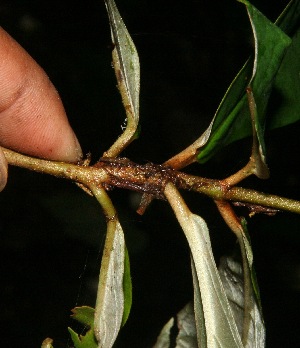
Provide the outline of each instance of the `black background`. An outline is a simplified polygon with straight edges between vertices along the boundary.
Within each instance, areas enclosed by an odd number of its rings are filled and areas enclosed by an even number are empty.
[[[0,196],[0,271],[0,317],[1,347],[39,347],[44,338],[53,337],[55,348],[72,347],[66,326],[78,327],[70,318],[70,309],[77,305],[94,305],[99,268],[105,233],[105,222],[96,203],[72,183],[10,167],[9,183]],[[188,0],[184,1],[128,0],[117,4],[139,52],[141,64],[141,137],[124,152],[124,156],[140,163],[150,162],[161,163],[194,141],[207,126],[229,84],[253,49],[251,31],[244,6],[235,1]],[[84,152],[91,152],[95,162],[121,132],[121,126],[125,118],[111,65],[111,42],[108,22],[104,2],[91,0],[77,3],[73,1],[4,1],[0,3],[0,23],[36,60],[45,70],[61,95],[72,126],[78,136]],[[133,306],[129,320],[121,332],[115,347],[151,347],[164,323],[181,309],[192,297],[189,255],[186,241],[166,202],[155,201],[141,218],[135,212],[139,196],[126,191],[114,190],[110,195],[118,211],[125,233],[131,260],[133,287]],[[299,216],[281,212],[274,217],[258,216],[248,219],[267,330],[267,347],[300,347],[299,317],[300,265]],[[249,179],[242,185],[299,199],[299,185],[298,172],[299,123],[266,134],[270,180]],[[192,211],[201,215],[208,223],[216,259],[232,250],[235,245],[235,239],[220,218],[213,203],[207,199],[191,193],[184,193],[186,200]],[[248,160],[251,142],[247,139],[228,147],[205,165],[190,167],[188,171],[204,176],[219,178],[226,177],[241,167]],[[275,20],[287,1],[270,2],[262,0],[254,4],[271,19]]]

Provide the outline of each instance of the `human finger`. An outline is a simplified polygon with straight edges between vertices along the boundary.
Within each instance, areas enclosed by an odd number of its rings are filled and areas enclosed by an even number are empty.
[[[24,49],[0,27],[0,144],[5,147],[34,156],[50,159],[74,162],[80,159],[82,152],[78,141],[69,123],[63,106],[60,98],[56,90],[43,70],[29,55]]]

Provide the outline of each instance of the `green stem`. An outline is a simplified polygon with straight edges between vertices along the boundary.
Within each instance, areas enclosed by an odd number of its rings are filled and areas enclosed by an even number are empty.
[[[288,211],[294,213],[300,214],[300,202],[296,200],[286,198],[275,195],[265,193],[239,187],[234,187],[230,189],[224,195],[222,199],[227,200],[243,202],[268,207],[275,209]]]
[[[2,150],[5,156],[8,163],[12,165],[24,168],[45,174],[49,174],[54,176],[71,180],[82,184],[88,187],[91,182],[98,184],[106,182],[108,178],[108,176],[105,171],[106,170],[86,166],[63,162],[51,161],[32,157],[24,155],[2,147]]]
[[[98,186],[94,184],[90,184],[88,187],[102,207],[104,211],[104,213],[108,221],[109,224],[109,222],[113,222],[115,221],[117,217],[117,213],[112,203],[112,202],[106,192],[102,187],[98,187]]]
[[[181,188],[190,190],[204,194],[216,200],[226,200],[238,202],[243,202],[255,205],[259,205],[289,212],[300,214],[300,202],[296,200],[290,199],[275,195],[261,192],[255,190],[238,187],[233,187],[227,186],[223,180],[215,180],[192,176],[180,172],[180,178],[182,179]]]
[[[249,189],[238,187],[230,187],[225,181],[205,178],[186,174],[163,166],[151,164],[139,165],[127,160],[108,158],[97,166],[87,166],[61,162],[51,161],[26,156],[4,148],[2,148],[4,154],[9,164],[29,169],[38,172],[54,175],[54,176],[69,179],[82,184],[86,187],[93,185],[101,187],[109,186],[135,190],[141,192],[154,194],[155,198],[163,196],[164,189],[167,182],[173,182],[178,189],[184,189],[197,192],[206,195],[215,200],[220,200],[240,202],[287,211],[294,213],[300,214],[300,202],[295,200],[290,199]],[[148,175],[152,172],[156,175]]]

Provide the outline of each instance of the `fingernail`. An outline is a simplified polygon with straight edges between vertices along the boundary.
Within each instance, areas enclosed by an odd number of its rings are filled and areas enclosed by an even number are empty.
[[[75,134],[73,132],[73,140],[71,137],[70,140],[65,146],[64,150],[61,155],[60,158],[62,160],[70,162],[77,162],[81,160],[82,158],[82,152],[81,147],[77,138]]]
[[[75,145],[72,149],[72,154],[71,156],[74,162],[77,161],[81,160],[83,155],[82,152],[82,150],[79,142],[76,136],[77,135],[74,135],[74,139]]]

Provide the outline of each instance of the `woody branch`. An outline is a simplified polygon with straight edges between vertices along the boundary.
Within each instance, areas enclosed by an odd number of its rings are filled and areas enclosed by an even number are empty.
[[[220,180],[206,178],[190,175],[170,168],[163,165],[159,165],[151,163],[141,164],[137,164],[125,158],[102,158],[95,165],[90,166],[45,160],[26,156],[5,148],[1,148],[5,156],[10,165],[26,168],[38,172],[52,175],[74,181],[83,185],[88,188],[91,185],[97,185],[108,190],[115,187],[137,191],[143,193],[148,193],[159,199],[164,199],[164,188],[168,182],[172,182],[177,188],[197,192],[206,195],[215,200],[223,200],[237,202],[242,202],[251,205],[256,205],[300,214],[300,202],[298,201],[241,187],[231,187],[224,184],[224,181]]]

